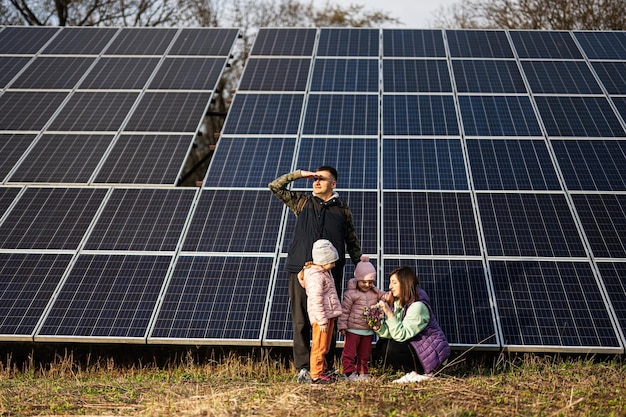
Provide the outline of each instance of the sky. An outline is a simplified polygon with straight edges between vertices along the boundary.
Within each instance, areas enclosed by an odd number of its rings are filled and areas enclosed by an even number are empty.
[[[392,16],[400,19],[404,25],[392,24],[394,25],[385,25],[382,27],[395,27],[411,29],[419,29],[432,27],[428,23],[434,20],[434,12],[441,6],[446,7],[461,0],[367,0],[340,0],[340,4],[344,5],[349,4],[360,4],[369,10],[381,10],[386,12]],[[318,0],[316,2],[321,4],[326,1]]]

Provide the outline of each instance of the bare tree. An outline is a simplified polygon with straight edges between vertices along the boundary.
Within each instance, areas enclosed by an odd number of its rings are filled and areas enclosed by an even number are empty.
[[[625,0],[467,0],[438,10],[433,23],[434,27],[465,28],[498,28],[521,29],[572,30],[626,30],[626,15],[625,11],[626,4]]]

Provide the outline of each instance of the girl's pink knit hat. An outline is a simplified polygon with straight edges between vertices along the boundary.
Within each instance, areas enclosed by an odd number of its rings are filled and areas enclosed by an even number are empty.
[[[354,273],[355,279],[356,281],[369,280],[376,280],[376,271],[373,265],[369,261],[369,257],[366,255],[361,255],[360,262],[356,265]]]

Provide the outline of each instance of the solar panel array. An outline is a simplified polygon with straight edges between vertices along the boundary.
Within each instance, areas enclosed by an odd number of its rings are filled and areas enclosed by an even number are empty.
[[[201,190],[173,186],[238,32],[228,29],[4,28],[0,32],[0,176],[0,278],[0,339],[11,340],[290,346],[292,336],[284,264],[296,218],[267,190],[267,184],[282,173],[329,164],[339,169],[338,193],[351,207],[363,248],[378,268],[378,286],[388,288],[387,273],[399,264],[415,267],[448,339],[455,348],[623,353],[626,342],[626,80],[626,32],[305,28],[260,29],[251,51]],[[299,180],[292,187],[309,193],[311,181]],[[347,265],[344,278],[349,280],[354,267]]]

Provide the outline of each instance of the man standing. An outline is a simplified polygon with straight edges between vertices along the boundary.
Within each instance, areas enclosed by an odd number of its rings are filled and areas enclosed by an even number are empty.
[[[319,239],[328,239],[338,251],[339,258],[332,272],[338,292],[342,287],[346,248],[352,261],[356,266],[362,254],[360,243],[354,227],[351,211],[345,202],[341,201],[334,190],[337,182],[337,170],[330,166],[320,166],[315,172],[299,170],[281,176],[268,185],[274,195],[290,208],[297,218],[295,230],[288,252],[286,263],[286,269],[289,274],[289,293],[293,331],[293,346],[294,364],[299,371],[298,382],[310,382],[309,368],[310,346],[310,324],[306,307],[307,303],[306,292],[298,282],[297,274],[303,267],[305,263],[312,260],[312,244]],[[314,180],[312,194],[287,190],[287,186],[292,182],[302,178],[310,178]],[[330,367],[334,362],[335,354],[336,334],[334,334],[328,360]]]

